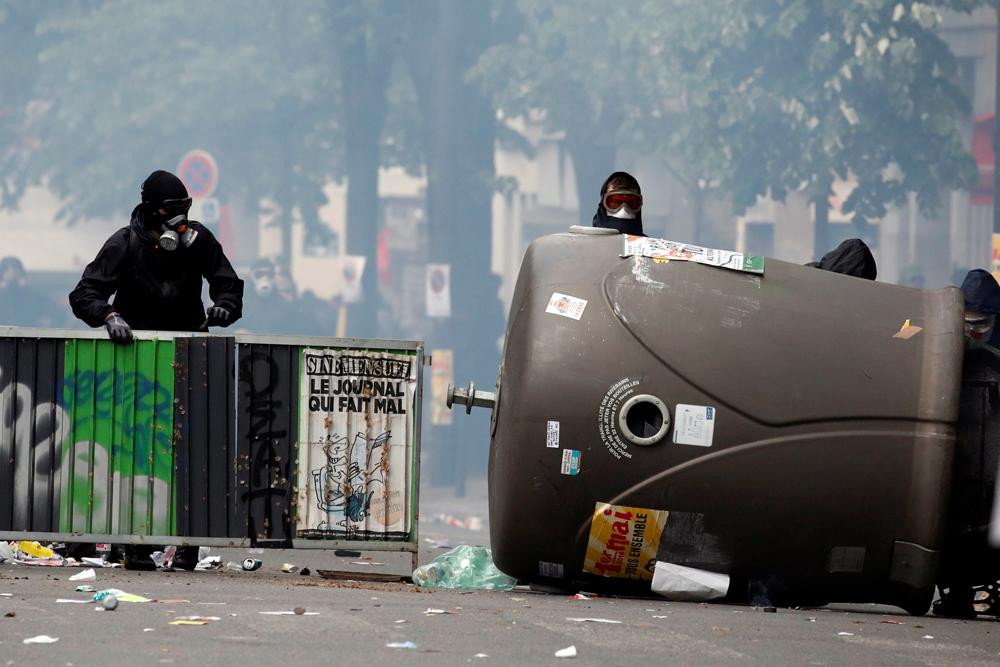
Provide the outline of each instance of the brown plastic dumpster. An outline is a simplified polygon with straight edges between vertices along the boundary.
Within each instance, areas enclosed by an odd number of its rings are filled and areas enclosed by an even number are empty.
[[[931,601],[942,541],[954,447],[962,353],[962,296],[958,289],[920,290],[876,283],[767,258],[764,276],[685,262],[620,256],[623,237],[579,231],[539,238],[527,249],[513,297],[493,418],[489,469],[490,525],[494,560],[502,570],[529,583],[648,591],[655,559],[731,575],[730,598],[758,597],[776,603],[881,602],[923,614]]]

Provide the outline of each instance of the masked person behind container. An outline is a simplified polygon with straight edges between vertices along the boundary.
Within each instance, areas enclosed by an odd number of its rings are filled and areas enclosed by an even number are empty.
[[[201,223],[186,219],[191,202],[184,184],[173,174],[158,169],[142,183],[140,204],[133,210],[129,225],[118,230],[107,240],[93,261],[85,268],[82,278],[68,297],[75,315],[92,327],[105,326],[112,341],[125,345],[133,340],[132,330],[207,331],[209,326],[228,326],[242,316],[243,285],[215,237]],[[154,566],[148,557],[153,547],[126,548],[126,568],[150,569]],[[197,559],[197,548],[178,549],[176,562],[179,567],[194,566]],[[213,305],[206,312],[201,298],[203,278],[207,280]]]
[[[873,255],[870,249],[864,241],[855,238],[844,241],[834,249],[828,252],[817,262],[810,262],[805,265],[828,271],[870,280],[875,280],[877,276],[877,266]]]
[[[601,187],[599,204],[592,223],[593,227],[614,229],[621,233],[638,236],[645,236],[642,226],[641,210],[643,201],[640,188],[636,179],[628,173],[619,171],[611,174]]]

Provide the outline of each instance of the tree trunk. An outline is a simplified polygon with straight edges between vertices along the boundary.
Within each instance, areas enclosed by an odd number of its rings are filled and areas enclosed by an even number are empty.
[[[352,39],[346,41],[341,51],[343,75],[344,102],[347,106],[346,157],[347,186],[346,209],[346,245],[348,254],[366,256],[366,262],[361,281],[362,300],[349,308],[347,331],[350,336],[377,338],[377,317],[381,301],[375,275],[376,246],[381,214],[378,193],[378,172],[380,164],[379,142],[384,125],[387,106],[386,93],[392,61],[391,54],[374,46],[361,29]]]
[[[818,261],[829,249],[829,205],[827,193],[825,190],[822,195],[813,199],[814,213],[814,259]]]

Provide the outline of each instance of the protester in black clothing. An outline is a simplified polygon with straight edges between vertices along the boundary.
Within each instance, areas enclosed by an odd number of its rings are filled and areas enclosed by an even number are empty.
[[[87,267],[69,298],[74,314],[92,327],[105,326],[113,342],[125,344],[132,342],[132,330],[206,331],[210,325],[227,326],[242,316],[243,285],[215,237],[202,224],[186,219],[191,202],[184,184],[174,174],[159,170],[152,173],[141,186],[141,202],[132,212],[130,224],[114,233]],[[126,548],[126,568],[151,569],[153,565],[149,558],[152,547]],[[180,547],[174,562],[181,567],[193,567],[197,560],[197,547]],[[201,297],[203,278],[207,280],[213,305],[206,314]]]
[[[186,220],[191,201],[181,180],[166,171],[154,171],[142,185],[141,202],[133,211],[129,225],[115,232],[84,271],[82,278],[70,295],[70,303],[75,315],[92,327],[105,326],[112,340],[123,344],[132,341],[131,329],[174,331],[206,331],[208,326],[228,326],[242,316],[243,282],[237,275],[216,238],[200,223]],[[206,314],[201,297],[203,278],[207,280],[213,305]],[[113,306],[108,300],[115,294]]]
[[[819,262],[811,262],[805,265],[837,273],[843,274],[870,280],[875,280],[877,273],[876,262],[868,246],[861,239],[849,239],[844,241],[836,248],[826,253]]]
[[[14,256],[8,256],[0,259],[0,326],[58,327],[64,325],[64,319],[56,305],[44,294],[30,285],[23,264],[20,259]]]
[[[628,235],[644,236],[641,217],[642,197],[640,188],[636,179],[628,173],[619,171],[611,174],[601,186],[599,204],[592,223],[592,227],[609,228]]]

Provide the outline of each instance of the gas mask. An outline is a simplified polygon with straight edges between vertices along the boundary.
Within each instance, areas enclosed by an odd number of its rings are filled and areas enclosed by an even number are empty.
[[[608,216],[619,219],[635,219],[640,211],[642,206],[642,196],[636,189],[617,188],[609,189],[603,196],[601,202]]]
[[[196,230],[187,225],[187,214],[193,201],[189,198],[164,200],[150,206],[154,209],[153,217],[160,227],[160,237],[158,243],[163,250],[173,251],[182,243],[186,246],[190,246],[197,234]]]

